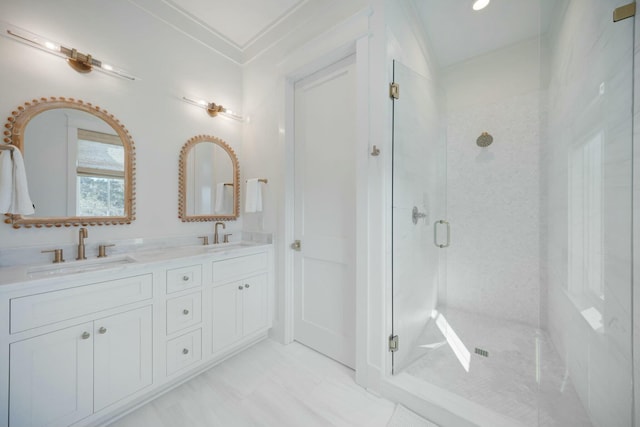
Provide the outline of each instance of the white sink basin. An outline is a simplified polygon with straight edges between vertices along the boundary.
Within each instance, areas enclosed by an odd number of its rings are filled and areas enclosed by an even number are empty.
[[[256,246],[259,243],[251,242],[246,242],[233,242],[227,243],[213,244],[205,246],[202,246],[203,251],[208,252],[220,252],[224,251]]]
[[[47,277],[59,275],[74,274],[100,270],[111,268],[130,263],[136,262],[135,259],[129,256],[114,256],[110,257],[91,260],[76,261],[28,267],[27,272],[27,277],[32,278]]]

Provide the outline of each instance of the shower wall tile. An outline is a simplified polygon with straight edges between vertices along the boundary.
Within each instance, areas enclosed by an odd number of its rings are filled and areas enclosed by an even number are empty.
[[[481,103],[449,112],[447,131],[447,171],[448,175],[447,214],[452,226],[452,244],[447,250],[447,302],[452,307],[528,324],[537,327],[539,320],[540,291],[539,246],[540,225],[539,206],[539,145],[540,137],[539,114],[539,91],[523,95],[503,96],[502,100],[492,103]],[[482,149],[476,145],[476,139],[485,130],[494,136],[494,143]]]
[[[541,159],[545,166],[542,180],[543,217],[547,218],[542,244],[544,275],[548,292],[548,330],[556,347],[564,362],[583,404],[591,415],[595,427],[631,426],[632,393],[631,328],[632,324],[631,275],[631,245],[638,242],[637,228],[632,242],[630,223],[639,219],[631,217],[630,183],[632,174],[629,116],[629,105],[640,97],[629,92],[633,79],[638,83],[638,69],[633,75],[628,59],[635,54],[637,60],[639,52],[629,36],[632,22],[611,23],[611,11],[621,3],[611,0],[569,0],[564,14],[549,31],[548,62],[550,66],[548,95]],[[598,136],[602,138],[601,167],[602,209],[600,213],[602,224],[602,299],[587,290],[587,285],[575,279],[582,273],[572,276],[572,271],[580,268],[580,236],[588,234],[576,227],[582,221],[577,213],[582,213],[580,182],[573,181],[581,169],[579,159],[584,146]],[[601,314],[601,327],[588,321],[588,312]]]

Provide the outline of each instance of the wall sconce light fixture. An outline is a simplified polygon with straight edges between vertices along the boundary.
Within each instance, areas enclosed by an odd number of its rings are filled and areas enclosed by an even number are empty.
[[[208,102],[201,99],[197,100],[183,96],[182,100],[192,105],[205,109],[208,115],[212,117],[215,117],[219,115],[231,118],[239,121],[243,121],[243,117],[239,115],[233,111],[224,107],[213,102]]]
[[[90,54],[84,54],[79,52],[74,48],[67,47],[61,44],[26,30],[11,25],[0,20],[0,26],[2,31],[1,35],[6,37],[65,59],[70,66],[76,71],[82,73],[87,73],[95,69],[104,73],[131,80],[136,80],[135,77],[122,70],[95,58]]]

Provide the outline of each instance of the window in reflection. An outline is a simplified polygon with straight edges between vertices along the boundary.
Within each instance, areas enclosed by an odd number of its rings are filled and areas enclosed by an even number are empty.
[[[570,154],[569,207],[569,290],[572,297],[580,299],[584,307],[592,306],[594,310],[601,312],[604,298],[603,279],[603,169],[602,165],[603,141],[603,133],[599,132],[584,143],[574,148]]]
[[[77,165],[76,169],[77,183],[77,216],[124,216],[124,148],[118,136],[78,128],[77,143]]]

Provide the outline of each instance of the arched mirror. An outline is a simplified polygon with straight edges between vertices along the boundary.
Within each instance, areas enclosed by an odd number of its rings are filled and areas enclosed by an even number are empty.
[[[43,98],[25,103],[14,111],[5,126],[4,141],[17,147],[23,154],[30,195],[36,212],[28,216],[6,214],[6,221],[16,228],[23,227],[128,224],[134,220],[135,200],[135,172],[134,143],[125,127],[111,114],[97,106],[70,98]]]
[[[239,167],[238,160],[232,148],[221,139],[206,135],[199,135],[188,140],[181,149],[179,164],[179,216],[183,222],[206,221],[235,220],[239,215]]]

